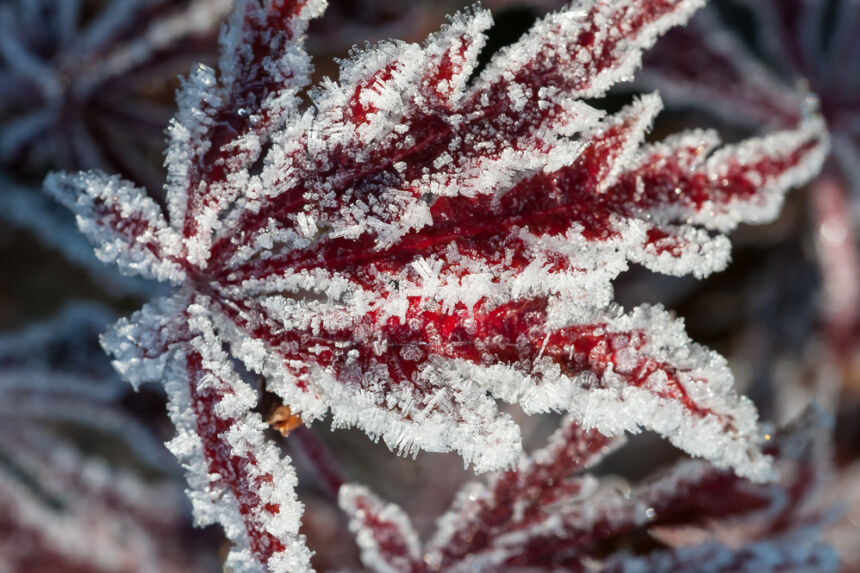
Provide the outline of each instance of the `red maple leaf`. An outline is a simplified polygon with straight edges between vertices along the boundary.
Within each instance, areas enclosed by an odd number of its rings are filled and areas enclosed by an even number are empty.
[[[491,478],[487,484],[472,482],[462,488],[451,507],[438,520],[436,533],[423,545],[402,508],[386,503],[361,484],[348,484],[341,489],[340,505],[350,515],[350,529],[355,533],[363,564],[372,572],[427,573],[432,571],[477,572],[518,570],[613,571],[726,571],[835,571],[839,560],[834,551],[820,540],[829,516],[814,503],[828,476],[830,417],[814,407],[770,439],[764,449],[777,460],[783,477],[775,483],[755,484],[701,460],[685,460],[661,474],[630,488],[621,478],[600,479],[580,472],[597,464],[624,442],[581,427],[570,415],[563,420],[547,446],[522,459],[515,468]],[[712,532],[716,523],[737,531],[745,543],[732,545]],[[694,532],[700,528],[712,531],[704,543]],[[637,539],[650,539],[640,549],[635,544]]]
[[[264,438],[254,388],[239,377],[233,360],[266,377],[267,387],[309,424],[330,411],[335,426],[355,425],[402,453],[456,450],[479,471],[508,467],[520,456],[519,428],[496,408],[495,398],[520,404],[528,412],[569,411],[581,424],[607,435],[652,428],[685,450],[758,480],[770,475],[769,459],[759,451],[755,409],[731,390],[731,376],[723,358],[689,341],[681,325],[660,308],[641,307],[627,314],[612,304],[611,281],[633,260],[661,272],[702,276],[727,264],[729,242],[718,232],[774,217],[785,189],[808,178],[820,165],[826,141],[820,120],[813,118],[796,129],[713,151],[716,135],[694,131],[651,146],[641,142],[660,105],[657,95],[646,96],[611,116],[583,103],[629,75],[658,34],[687,18],[700,1],[590,1],[549,16],[476,75],[476,60],[492,18],[480,8],[461,13],[422,46],[388,41],[359,52],[343,64],[340,78],[311,91],[312,108],[300,105],[311,62],[300,46],[308,19],[322,12],[323,1],[238,1],[223,35],[220,74],[200,65],[185,83],[169,136],[167,215],[143,191],[117,178],[93,172],[49,177],[47,189],[74,211],[101,258],[126,271],[173,283],[175,294],[153,301],[104,337],[117,367],[131,382],[164,381],[178,433],[170,447],[185,463],[199,522],[220,521],[236,545],[227,562],[244,570],[304,570],[310,556],[297,532],[301,507],[294,495],[295,473]]]

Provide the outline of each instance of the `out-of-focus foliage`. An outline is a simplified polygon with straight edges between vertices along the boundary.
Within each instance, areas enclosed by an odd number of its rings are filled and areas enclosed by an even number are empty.
[[[82,303],[69,306],[54,319],[0,336],[0,569],[13,573],[29,573],[33,571],[125,573],[152,572],[179,573],[212,571],[213,553],[193,539],[189,514],[169,455],[152,431],[123,409],[122,401],[128,386],[118,379],[100,349],[96,338],[113,316],[105,308]]]
[[[108,294],[151,292],[151,285],[123,278],[97,261],[74,227],[74,221],[41,193],[39,187],[48,170],[101,168],[118,171],[159,193],[161,175],[158,166],[170,109],[165,103],[171,101],[176,76],[194,61],[213,58],[218,27],[230,5],[230,0],[8,0],[0,4],[0,222],[28,231],[47,247],[59,250],[75,264],[85,265]]]

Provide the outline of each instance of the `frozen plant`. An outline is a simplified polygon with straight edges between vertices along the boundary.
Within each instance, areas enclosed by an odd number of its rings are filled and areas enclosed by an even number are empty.
[[[38,184],[49,169],[103,169],[118,171],[155,191],[161,188],[161,178],[148,156],[160,154],[170,113],[152,94],[160,82],[167,83],[194,61],[214,51],[217,27],[230,7],[230,0],[8,0],[0,3],[0,217],[6,224],[31,232],[44,244],[91,271],[107,292],[151,292],[138,281],[122,280],[96,260],[65,212],[39,192]]]
[[[730,0],[722,4],[740,14],[752,15],[757,26],[754,46],[743,40],[739,29],[712,7],[705,8],[687,27],[674,29],[647,56],[641,82],[661,90],[668,100],[711,110],[736,125],[782,127],[793,125],[807,113],[812,100],[818,105],[832,135],[832,149],[823,170],[811,186],[810,197],[823,286],[822,314],[832,347],[839,354],[856,356],[860,323],[860,259],[855,228],[860,214],[860,34],[860,3],[856,0]]]
[[[828,442],[831,425],[828,415],[813,408],[783,431],[769,438],[765,450],[774,457],[782,472],[779,482],[755,485],[707,462],[684,460],[657,477],[631,488],[622,480],[577,473],[591,467],[624,443],[622,438],[610,439],[593,430],[584,429],[570,417],[564,418],[547,446],[522,459],[514,469],[492,477],[487,484],[472,482],[462,488],[450,509],[438,519],[436,534],[423,546],[405,513],[394,504],[386,504],[362,484],[348,484],[341,489],[340,504],[351,517],[350,529],[356,534],[364,567],[375,573],[405,573],[557,570],[642,573],[651,572],[816,572],[835,571],[839,561],[834,551],[820,540],[830,514],[817,503],[830,466]]]
[[[720,148],[715,133],[694,130],[648,146],[642,142],[661,101],[649,94],[610,116],[585,103],[631,75],[645,49],[667,28],[685,21],[701,1],[581,1],[545,18],[476,74],[476,59],[492,20],[480,7],[460,13],[421,46],[390,41],[356,51],[338,77],[309,92],[312,108],[300,105],[312,66],[301,45],[308,20],[324,11],[323,1],[245,0],[237,2],[222,35],[220,72],[198,65],[184,84],[169,135],[166,214],[139,186],[99,171],[49,176],[47,191],[73,210],[101,260],[115,262],[123,271],[168,282],[176,289],[117,324],[102,339],[118,370],[133,384],[158,380],[165,385],[178,435],[168,445],[184,464],[198,523],[220,522],[234,545],[227,564],[237,571],[304,571],[311,555],[298,531],[301,513],[291,464],[264,435],[255,388],[240,377],[238,365],[265,378],[267,387],[308,424],[330,413],[335,427],[356,426],[403,454],[455,450],[479,472],[508,468],[521,456],[519,428],[497,409],[495,399],[517,403],[528,413],[564,410],[581,426],[608,436],[651,429],[686,451],[756,481],[773,476],[770,458],[761,452],[755,409],[732,391],[732,379],[723,357],[689,341],[682,324],[661,308],[643,306],[626,313],[612,302],[612,281],[632,260],[659,272],[703,276],[726,266],[730,252],[725,233],[741,222],[763,222],[775,216],[785,191],[815,174],[827,149],[823,123],[814,115],[790,130]]]
[[[177,483],[162,478],[174,469],[168,454],[153,434],[118,405],[127,388],[117,377],[97,345],[97,334],[113,317],[104,309],[90,304],[74,304],[49,321],[0,336],[0,540],[0,570],[11,573],[42,571],[124,573],[204,571],[206,555],[181,542],[189,539],[190,522]],[[113,458],[105,441],[91,438],[110,438],[123,445],[126,468],[112,467],[104,458]],[[102,450],[86,453],[74,440],[86,436]],[[161,474],[161,481],[143,480],[133,467]]]
[[[181,541],[188,536],[189,522],[186,517],[180,489],[173,484],[149,484],[130,471],[112,468],[101,459],[86,455],[69,443],[39,429],[38,425],[23,426],[0,416],[0,530],[4,531],[0,544],[0,567],[11,573],[28,573],[34,571],[81,571],[105,573],[184,573],[204,570],[204,560]]]

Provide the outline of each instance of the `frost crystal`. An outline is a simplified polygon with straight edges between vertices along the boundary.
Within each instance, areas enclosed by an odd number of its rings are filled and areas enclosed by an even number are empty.
[[[327,80],[310,92],[311,110],[300,106],[312,66],[301,44],[308,20],[322,13],[324,1],[238,1],[222,35],[220,74],[202,65],[194,69],[179,95],[179,111],[169,130],[166,216],[144,191],[121,179],[96,172],[54,175],[45,182],[50,193],[72,209],[102,260],[116,262],[122,270],[174,284],[176,294],[155,300],[104,336],[116,366],[132,383],[164,380],[178,434],[170,446],[186,465],[197,517],[203,524],[220,520],[235,545],[229,560],[234,570],[304,570],[310,557],[297,532],[301,507],[292,491],[294,473],[263,436],[254,390],[238,376],[234,360],[265,377],[267,387],[308,423],[330,412],[335,426],[357,426],[398,452],[456,451],[479,472],[510,467],[521,452],[518,427],[497,409],[495,399],[518,403],[528,412],[568,411],[582,426],[609,436],[651,428],[689,452],[759,481],[772,474],[768,458],[759,451],[755,409],[733,393],[725,360],[688,340],[680,323],[659,307],[640,307],[628,313],[612,304],[611,282],[632,260],[660,272],[703,276],[725,266],[729,244],[722,234],[741,222],[762,222],[775,216],[784,191],[812,176],[822,160],[826,140],[820,119],[814,116],[792,130],[718,149],[713,132],[690,132],[650,146],[641,143],[661,102],[655,94],[644,97],[608,116],[584,102],[632,74],[644,50],[667,28],[685,21],[700,1],[583,1],[548,17],[474,74],[491,16],[479,7],[459,14],[421,46],[391,41],[370,47],[342,63],[339,81]]]

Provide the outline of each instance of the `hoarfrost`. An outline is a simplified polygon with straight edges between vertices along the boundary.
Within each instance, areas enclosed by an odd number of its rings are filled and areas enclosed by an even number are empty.
[[[491,20],[480,7],[459,14],[422,46],[389,41],[354,53],[336,81],[327,78],[311,95],[313,108],[301,110],[298,97],[311,72],[301,41],[309,18],[321,13],[324,3],[239,1],[222,35],[221,73],[199,66],[184,84],[170,137],[167,213],[163,214],[141,189],[102,174],[54,175],[46,188],[71,208],[102,258],[116,261],[124,271],[175,283],[176,294],[156,300],[112,330],[103,340],[117,367],[132,383],[165,378],[178,434],[170,446],[185,463],[198,520],[221,523],[235,544],[229,563],[238,570],[307,569],[309,554],[297,533],[301,507],[293,493],[295,474],[262,437],[262,421],[251,411],[256,397],[234,371],[233,358],[267,379],[267,387],[308,424],[331,412],[334,426],[357,426],[403,455],[423,450],[459,452],[478,472],[512,467],[521,454],[519,430],[510,417],[499,412],[495,399],[517,402],[528,412],[564,411],[586,429],[611,436],[652,428],[686,451],[758,481],[772,476],[769,458],[760,451],[755,409],[735,394],[724,359],[688,340],[681,324],[657,306],[624,311],[612,305],[612,280],[634,260],[662,273],[706,275],[726,265],[729,242],[718,232],[773,216],[785,191],[810,177],[820,165],[827,142],[820,118],[813,116],[794,129],[718,150],[714,134],[696,131],[650,146],[641,143],[661,103],[649,94],[609,117],[584,102],[629,75],[660,32],[685,20],[701,2],[583,1],[543,20],[518,43],[498,54],[473,84],[468,82]]]

